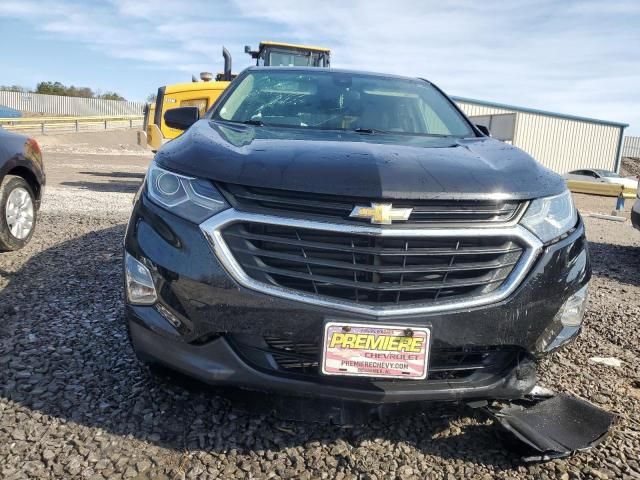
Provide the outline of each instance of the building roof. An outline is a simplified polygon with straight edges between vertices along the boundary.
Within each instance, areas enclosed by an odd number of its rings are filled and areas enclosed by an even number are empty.
[[[451,99],[457,102],[468,103],[483,106],[515,111],[559,118],[570,120],[586,122],[604,125],[614,126],[624,128],[628,127],[629,124],[611,121],[578,116],[542,110],[499,103],[480,100],[463,97],[451,96]]]
[[[293,48],[297,49],[319,51],[326,52],[330,52],[329,48],[308,45],[285,43],[286,42],[265,41],[261,41],[259,48],[261,49],[266,46],[283,47]]]
[[[0,118],[18,118],[22,116],[21,112],[15,109],[1,105],[0,106]]]

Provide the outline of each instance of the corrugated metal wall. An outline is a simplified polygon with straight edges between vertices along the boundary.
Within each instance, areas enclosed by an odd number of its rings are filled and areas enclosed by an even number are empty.
[[[476,104],[469,103],[454,99],[459,107],[464,111],[467,116],[476,116],[511,113],[514,113],[514,110],[510,110],[488,106]]]
[[[557,172],[562,173],[582,168],[598,168],[610,170],[617,170],[618,146],[620,138],[620,127],[609,126],[525,113],[518,114],[514,144],[528,152],[545,165]]]
[[[633,137],[627,136],[624,140],[624,144],[622,152],[622,156],[627,157],[636,158],[640,158],[640,137]]]
[[[609,124],[542,112],[504,108],[453,98],[467,116],[477,116],[510,113],[516,113],[516,120],[513,144],[527,152],[544,165],[558,173],[562,173],[581,168],[598,168],[617,171],[620,138],[623,126],[619,124]]]
[[[0,104],[21,111],[54,115],[88,116],[101,115],[142,115],[145,103],[124,101],[72,97],[16,92],[0,91]]]

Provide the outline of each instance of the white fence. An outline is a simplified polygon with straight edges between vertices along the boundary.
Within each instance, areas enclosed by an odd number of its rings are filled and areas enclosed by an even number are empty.
[[[622,151],[622,157],[640,158],[640,137],[635,137],[627,136],[624,140],[624,145]]]
[[[60,96],[18,92],[0,91],[0,104],[20,111],[53,115],[90,116],[143,115],[144,102],[136,102]]]

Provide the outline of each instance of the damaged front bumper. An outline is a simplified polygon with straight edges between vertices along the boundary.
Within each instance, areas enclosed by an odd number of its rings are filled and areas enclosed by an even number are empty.
[[[432,400],[510,399],[522,397],[535,386],[535,359],[567,342],[579,332],[580,323],[565,324],[562,313],[568,301],[584,289],[591,274],[583,225],[580,221],[571,234],[554,244],[542,247],[525,278],[513,293],[500,302],[444,312],[390,316],[383,318],[386,324],[429,326],[432,333],[431,353],[427,381],[399,381],[328,377],[319,373],[317,361],[301,361],[303,368],[294,368],[281,357],[303,346],[310,355],[319,355],[325,321],[338,319],[347,322],[375,323],[383,321],[374,314],[352,313],[275,297],[239,286],[229,275],[212,252],[210,244],[197,226],[156,206],[143,194],[134,209],[125,240],[125,251],[149,267],[159,298],[153,306],[126,306],[132,341],[138,355],[148,361],[160,363],[212,384],[237,386],[248,389],[374,403],[387,403]]]
[[[536,386],[536,359],[571,341],[580,331],[587,286],[591,272],[582,220],[566,238],[542,248],[522,283],[506,299],[493,304],[444,312],[381,318],[363,313],[349,313],[266,295],[238,285],[219,262],[198,227],[150,203],[143,195],[134,209],[125,240],[125,251],[148,267],[158,300],[149,306],[126,304],[126,315],[132,342],[138,356],[147,362],[162,364],[211,385],[241,387],[258,393],[237,395],[239,403],[249,403],[252,410],[259,406],[282,417],[296,420],[329,421],[340,424],[365,423],[373,416],[419,408],[425,400],[458,401],[482,409],[531,450],[524,456],[528,460],[547,460],[589,448],[604,439],[614,417],[585,402],[561,394],[541,395]],[[428,378],[420,381],[330,377],[320,374],[317,361],[325,322],[337,319],[353,322],[428,326],[433,333]],[[303,349],[307,360],[291,359],[291,353]]]
[[[439,376],[433,369],[429,381],[379,381],[356,378],[328,378],[312,373],[283,372],[269,364],[272,360],[260,343],[262,339],[255,336],[223,335],[199,345],[180,344],[162,337],[140,324],[142,318],[135,313],[148,307],[134,307],[128,309],[130,335],[137,354],[146,361],[163,363],[180,372],[209,384],[235,386],[247,389],[316,398],[336,399],[366,403],[399,403],[424,400],[451,401],[480,398],[516,398],[533,388],[536,379],[534,360],[522,353],[508,351],[497,355],[494,361],[470,374]],[[150,319],[147,311],[143,311],[147,323]]]
[[[519,441],[518,450],[525,462],[545,461],[568,456],[578,452],[587,450],[601,443],[606,437],[615,420],[615,416],[582,399],[536,387],[533,391],[522,399],[500,404],[499,402],[483,408],[500,426]]]

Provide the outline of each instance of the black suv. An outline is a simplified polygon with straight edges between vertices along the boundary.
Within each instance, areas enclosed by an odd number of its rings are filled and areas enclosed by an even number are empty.
[[[45,183],[45,176],[41,152],[38,143],[32,138],[6,131],[0,128],[0,251],[11,251],[19,249],[25,246],[31,238],[34,232],[39,208]]]
[[[536,359],[573,339],[580,330],[591,272],[583,224],[561,177],[541,166],[523,151],[491,138],[472,123],[442,91],[426,80],[354,71],[269,67],[248,69],[239,75],[202,120],[194,107],[176,108],[165,113],[166,124],[187,132],[159,149],[137,197],[125,239],[126,314],[133,346],[143,361],[162,364],[209,383],[233,385],[249,389],[376,403],[421,400],[508,399],[520,398],[536,385]]]

